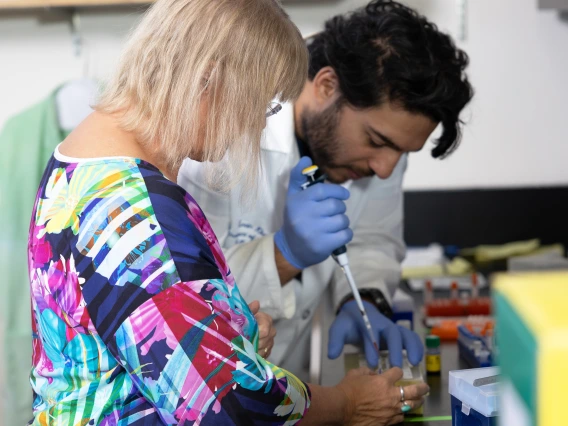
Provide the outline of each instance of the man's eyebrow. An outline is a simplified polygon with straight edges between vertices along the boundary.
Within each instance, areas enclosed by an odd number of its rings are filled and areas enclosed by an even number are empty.
[[[397,151],[402,152],[402,149],[389,138],[377,130],[370,127],[371,132],[373,133],[381,139],[385,145]]]

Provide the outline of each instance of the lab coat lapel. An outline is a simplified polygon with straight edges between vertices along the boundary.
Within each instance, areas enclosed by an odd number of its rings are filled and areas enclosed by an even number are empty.
[[[281,112],[267,119],[267,127],[264,132],[261,144],[261,157],[262,167],[258,182],[258,190],[256,199],[253,206],[241,204],[239,197],[240,191],[231,191],[231,217],[237,220],[232,220],[229,235],[230,244],[247,242],[251,240],[274,232],[281,227],[289,178],[290,170],[298,160],[298,156],[294,128],[293,105],[289,103],[283,105]]]

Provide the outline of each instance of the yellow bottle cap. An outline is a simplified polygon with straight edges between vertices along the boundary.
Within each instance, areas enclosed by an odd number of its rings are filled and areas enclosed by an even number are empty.
[[[316,165],[312,165],[302,170],[302,174],[305,176],[310,176],[314,174],[320,168]]]

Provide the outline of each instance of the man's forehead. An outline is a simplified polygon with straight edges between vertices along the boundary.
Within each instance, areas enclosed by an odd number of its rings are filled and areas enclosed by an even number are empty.
[[[393,107],[387,104],[383,104],[382,106],[362,111],[365,116],[363,120],[369,132],[378,137],[388,144],[392,144],[400,148],[404,151],[413,151],[421,148],[432,133],[437,128],[438,123],[425,115],[408,111],[399,107]]]

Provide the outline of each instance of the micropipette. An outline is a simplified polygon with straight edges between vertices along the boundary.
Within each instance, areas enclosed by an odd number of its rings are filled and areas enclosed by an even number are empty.
[[[374,333],[365,308],[360,295],[353,276],[350,269],[346,245],[334,250],[332,254],[334,259],[342,269],[350,286],[352,293],[362,317],[370,339],[375,349],[376,349],[379,363],[379,373],[382,373],[380,363],[380,354],[378,342],[374,335]],[[318,169],[317,165],[313,165],[302,170],[302,174],[308,178],[308,181],[301,186],[304,190],[311,186],[324,181],[328,177],[324,174],[317,179],[316,180],[314,175]]]

